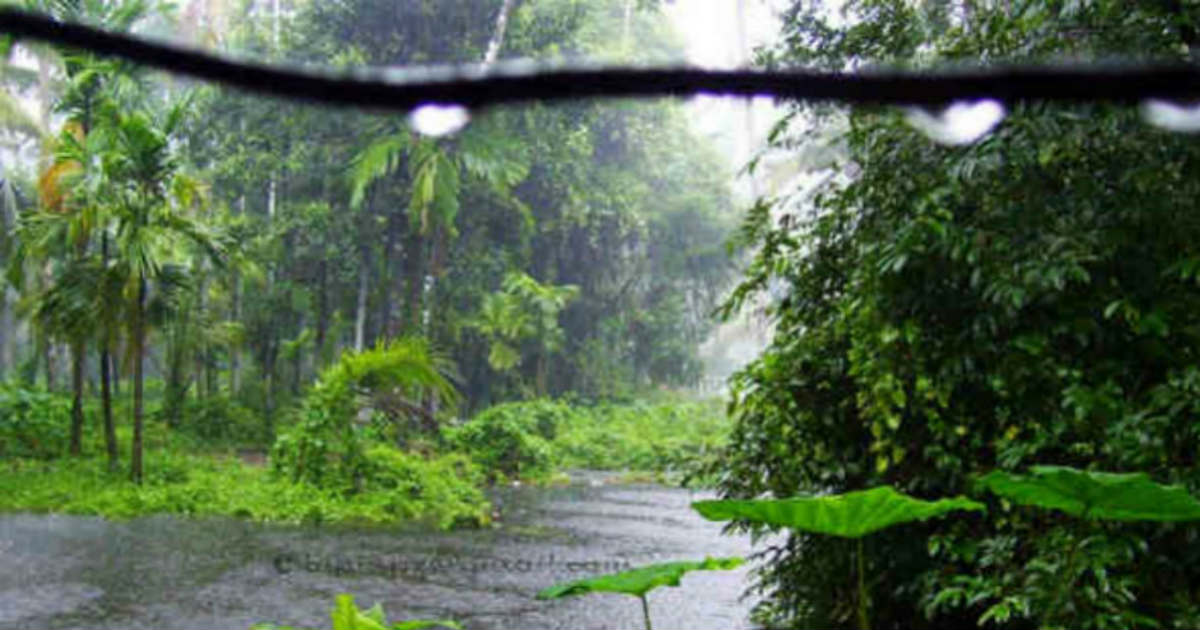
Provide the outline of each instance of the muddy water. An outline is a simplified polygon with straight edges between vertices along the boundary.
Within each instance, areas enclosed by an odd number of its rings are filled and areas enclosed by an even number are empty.
[[[354,593],[360,606],[381,602],[390,619],[453,618],[471,629],[596,628],[641,628],[641,610],[636,598],[604,594],[542,602],[532,596],[552,583],[657,562],[749,553],[747,538],[720,536],[720,525],[702,520],[687,507],[690,501],[709,495],[651,485],[599,485],[596,476],[584,476],[574,485],[558,488],[507,488],[496,494],[502,526],[487,530],[440,532],[263,526],[240,521],[152,517],[117,523],[84,516],[0,515],[0,628],[72,628],[153,629],[244,628],[261,621],[304,627],[327,627],[334,594]],[[689,574],[681,588],[662,588],[649,595],[653,623],[658,630],[693,628],[747,628],[750,602],[740,600],[746,585],[745,570]]]

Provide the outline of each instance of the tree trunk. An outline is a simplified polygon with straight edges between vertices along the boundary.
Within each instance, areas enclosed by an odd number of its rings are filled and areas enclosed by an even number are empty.
[[[46,332],[39,332],[39,338],[41,351],[45,372],[46,387],[48,391],[54,391],[56,386],[55,379],[53,352],[53,345]]]
[[[120,344],[116,344],[110,347],[110,351],[109,358],[111,370],[112,391],[114,396],[120,396],[120,392],[121,366],[118,358],[120,355]]]
[[[359,284],[356,309],[355,330],[355,341],[354,345],[355,351],[360,352],[365,348],[365,329],[367,310],[367,300],[369,284],[369,248],[364,244],[361,249],[361,257],[359,275]]]
[[[297,344],[292,360],[292,377],[290,387],[291,392],[294,396],[300,392],[300,387],[304,370],[304,358],[306,354],[300,344]],[[297,314],[297,334],[298,338],[303,336],[306,326],[306,320],[305,313],[302,311]]]
[[[378,327],[378,336],[388,339],[394,335],[393,314],[393,279],[394,275],[393,264],[394,254],[399,228],[400,219],[398,213],[392,213],[389,217],[387,231],[383,251],[383,258],[381,266],[382,276],[379,281],[383,296]]]
[[[239,344],[235,342],[230,345],[230,395],[235,398],[240,390],[240,375],[241,353]],[[233,322],[241,322],[242,299],[243,285],[239,269],[234,265],[233,272],[233,287],[231,303],[232,317]],[[239,216],[244,215],[246,210],[246,198],[243,194],[238,200]],[[243,123],[243,133],[246,131]]]
[[[102,405],[106,449],[108,457],[108,467],[110,471],[115,471],[118,467],[118,447],[115,434],[115,428],[112,410],[111,376],[110,369],[111,356],[109,350],[109,342],[106,335],[101,342],[100,355],[101,389]]]
[[[408,326],[411,334],[420,334],[423,327],[422,297],[424,292],[425,278],[424,244],[422,236],[416,228],[410,228],[410,233],[405,253],[408,264],[407,292],[408,320]]]
[[[144,310],[146,295],[146,285],[144,275],[139,278],[138,294],[133,315],[133,332],[131,342],[133,346],[133,416],[134,426],[131,457],[131,481],[141,485],[143,477],[143,439],[144,419],[143,415],[145,330],[144,319]]]
[[[196,400],[201,400],[212,393],[209,389],[211,380],[208,378],[210,357],[208,344],[204,340],[204,331],[198,330],[201,340],[196,353]],[[200,266],[201,277],[199,285],[199,311],[196,316],[202,327],[207,318],[208,300],[208,267],[202,260]]]
[[[319,277],[317,305],[318,309],[314,349],[316,360],[317,370],[323,368],[328,362],[326,345],[329,314],[328,309],[328,280],[327,263],[323,257],[319,263]]]
[[[275,385],[275,376],[278,351],[278,340],[277,335],[265,343],[265,352],[263,364],[264,370],[265,404],[266,408],[265,419],[265,425],[266,437],[269,442],[274,439]]]
[[[85,347],[83,343],[72,343],[71,348],[71,372],[72,400],[70,438],[70,454],[74,456],[82,455],[82,432],[84,420],[83,406],[84,369]]]
[[[486,51],[483,62],[485,66],[493,64],[497,59],[503,44],[507,21],[509,15],[513,4],[513,0],[503,0],[500,10],[497,17],[493,34]]]
[[[109,327],[113,323],[106,321],[102,325],[99,347],[99,357],[100,369],[102,414],[103,418],[105,443],[108,460],[108,468],[110,472],[115,472],[118,467],[118,447],[115,434],[115,427],[112,408],[111,331]],[[107,270],[108,256],[108,232],[101,232],[101,269]]]
[[[8,305],[8,292],[6,287],[0,287],[0,380],[4,379],[7,368],[10,363],[10,350],[13,337],[15,333]]]

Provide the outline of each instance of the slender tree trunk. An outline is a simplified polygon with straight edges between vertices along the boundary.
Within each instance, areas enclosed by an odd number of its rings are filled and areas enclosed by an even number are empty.
[[[623,19],[623,32],[622,45],[624,49],[624,55],[631,56],[634,50],[632,38],[632,24],[635,0],[625,0]]]
[[[407,298],[409,312],[408,321],[409,331],[413,334],[420,334],[423,319],[422,298],[424,291],[425,278],[424,243],[421,235],[417,229],[411,227],[405,254],[408,263]]]
[[[239,344],[235,341],[229,347],[230,359],[230,395],[236,397],[240,389],[240,375],[241,353]],[[231,305],[233,322],[241,322],[243,282],[238,268],[234,265],[233,274],[233,287]],[[243,216],[246,211],[246,198],[244,194],[238,200],[239,216]],[[245,129],[243,123],[243,134]]]
[[[492,37],[486,50],[485,56],[483,61],[484,65],[490,65],[496,61],[503,44],[508,17],[512,8],[513,0],[503,0],[501,7],[496,20],[494,32]]]
[[[112,410],[112,402],[109,342],[106,334],[101,342],[100,357],[101,387],[102,407],[106,448],[108,459],[108,467],[110,471],[115,471],[118,467],[118,447],[115,432],[115,427]]]
[[[111,371],[112,390],[114,396],[120,396],[121,365],[119,359],[121,347],[119,343],[111,345],[109,358]]]
[[[203,341],[204,335],[203,331],[197,331],[202,339],[196,354],[196,394],[197,400],[201,400],[212,393],[209,389],[210,381],[208,377],[210,356],[208,344]],[[207,266],[202,260],[200,264],[201,277],[199,287],[199,305],[198,320],[202,327],[207,318],[208,300],[208,274]]]
[[[10,360],[10,349],[13,337],[15,333],[13,329],[8,302],[7,287],[0,287],[0,380],[4,379]]]
[[[133,315],[133,331],[132,340],[134,357],[133,364],[133,406],[133,416],[134,426],[131,459],[131,481],[141,485],[143,477],[143,439],[144,419],[143,415],[145,330],[144,317],[144,310],[146,294],[145,277],[139,277],[138,295]]]
[[[356,309],[355,330],[355,338],[354,347],[356,352],[361,352],[365,346],[365,330],[367,310],[367,300],[369,285],[369,247],[364,244],[361,248],[361,260],[359,274],[359,284]]]
[[[322,368],[328,363],[326,350],[328,321],[329,317],[328,310],[328,274],[326,261],[323,257],[319,263],[319,275],[317,309],[318,308],[315,338],[314,352],[317,358],[316,363],[318,369]]]
[[[535,382],[538,396],[541,397],[547,395],[548,367],[548,362],[545,352],[539,350],[537,360]]]
[[[274,439],[275,384],[276,365],[278,352],[277,339],[273,337],[266,343],[266,351],[263,363],[264,369],[265,402],[266,406],[265,423],[266,436],[269,441]]]
[[[112,405],[112,380],[111,331],[107,328],[112,322],[105,322],[101,331],[99,350],[102,408],[106,449],[108,457],[108,467],[111,473],[118,469],[118,447],[116,439]],[[102,269],[107,271],[108,255],[108,232],[101,232],[101,253]]]
[[[303,352],[303,347],[297,347],[292,359],[292,376],[290,388],[292,394],[298,394],[300,390],[300,386],[304,370],[304,358],[307,354]],[[305,313],[301,311],[297,317],[297,326],[298,336],[303,334],[306,327],[306,320]]]
[[[76,342],[71,345],[71,372],[72,400],[69,454],[76,456],[81,455],[82,449],[82,432],[84,420],[83,407],[84,369],[85,348],[84,344]]]
[[[52,344],[48,336],[45,331],[39,329],[38,336],[38,345],[41,361],[43,365],[47,391],[55,391],[55,382],[54,363],[52,353]]]
[[[398,214],[394,213],[389,217],[387,231],[383,251],[383,258],[381,266],[382,276],[379,281],[383,296],[378,327],[379,336],[388,339],[393,335],[394,331],[392,312],[393,308],[393,257],[397,239],[399,219]]]

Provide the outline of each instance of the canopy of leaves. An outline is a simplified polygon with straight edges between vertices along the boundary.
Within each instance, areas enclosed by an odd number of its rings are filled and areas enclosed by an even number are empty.
[[[549,587],[538,593],[537,599],[553,599],[596,592],[620,593],[640,597],[660,586],[679,586],[682,578],[687,572],[703,570],[728,570],[736,568],[743,563],[743,559],[737,557],[715,558],[709,557],[702,561],[664,563],[645,566],[622,572],[578,580]]]
[[[978,485],[1018,504],[1059,510],[1081,518],[1122,521],[1177,521],[1200,520],[1200,503],[1183,487],[1176,485],[1164,485],[1153,482],[1147,473],[1113,473],[1081,470],[1059,466],[1032,466],[1028,477],[1002,471],[994,471],[980,478]]]
[[[718,521],[738,520],[816,533],[849,538],[858,538],[895,525],[939,517],[956,510],[984,511],[984,505],[963,497],[926,501],[907,496],[888,486],[883,486],[834,496],[804,497],[775,500],[710,500],[694,502],[691,506],[707,519]]]

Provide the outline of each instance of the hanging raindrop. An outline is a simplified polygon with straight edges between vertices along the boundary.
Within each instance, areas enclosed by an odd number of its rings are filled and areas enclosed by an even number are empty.
[[[1171,131],[1187,133],[1193,133],[1200,132],[1200,104],[1185,105],[1164,101],[1151,99],[1143,102],[1141,106],[1142,117],[1150,124]]]
[[[913,126],[938,143],[948,145],[966,145],[977,141],[989,133],[1004,117],[1006,113],[1004,106],[998,101],[987,99],[973,102],[954,102],[936,115],[922,108],[912,107],[906,109],[906,120]]]
[[[409,116],[409,124],[414,130],[423,135],[435,137],[439,137],[458,132],[470,122],[470,113],[467,108],[455,105],[437,105],[431,104],[421,106],[411,112]]]

